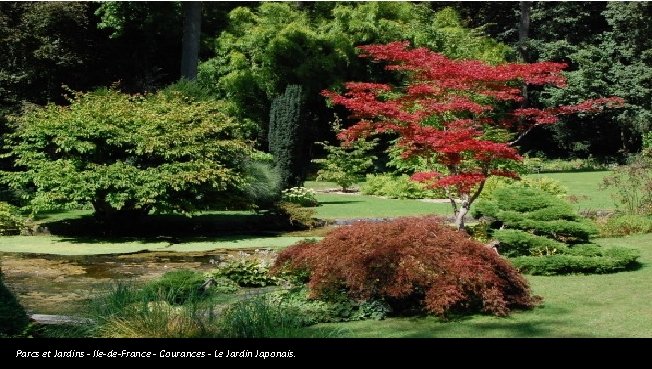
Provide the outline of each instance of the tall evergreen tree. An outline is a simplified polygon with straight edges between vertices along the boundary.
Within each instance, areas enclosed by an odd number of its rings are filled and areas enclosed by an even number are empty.
[[[303,108],[304,100],[301,85],[288,85],[284,93],[273,100],[270,109],[269,134],[269,150],[275,158],[277,167],[280,173],[282,187],[287,188],[301,185],[305,179],[305,159],[307,155],[301,155],[304,148],[305,127],[303,116]]]

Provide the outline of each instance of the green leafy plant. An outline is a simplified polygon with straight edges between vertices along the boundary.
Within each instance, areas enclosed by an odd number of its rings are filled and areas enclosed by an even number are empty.
[[[242,255],[240,257],[221,263],[218,269],[213,272],[214,277],[220,277],[227,278],[235,282],[242,287],[261,287],[278,284],[279,279],[269,274],[270,262],[264,260],[260,260],[254,257]]]
[[[293,188],[286,189],[282,191],[282,201],[290,203],[299,205],[303,207],[314,207],[320,205],[315,195],[316,194],[314,190],[303,187],[291,187]]]
[[[19,234],[24,230],[25,226],[25,219],[19,214],[18,209],[13,206],[9,204],[4,202],[0,202],[0,236],[11,235],[15,235]]]

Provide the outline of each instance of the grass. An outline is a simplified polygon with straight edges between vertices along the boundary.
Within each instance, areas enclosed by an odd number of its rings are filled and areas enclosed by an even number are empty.
[[[351,337],[548,337],[652,337],[652,307],[649,302],[652,301],[652,234],[615,239],[602,239],[595,241],[606,247],[620,246],[640,249],[642,267],[635,271],[603,275],[586,275],[545,277],[541,276],[528,276],[534,293],[544,297],[544,305],[531,311],[513,313],[510,317],[502,318],[487,316],[472,316],[449,322],[442,322],[433,317],[409,318],[391,318],[381,322],[369,321],[317,325],[318,329],[340,329],[345,327]]]
[[[383,217],[399,217],[399,216],[436,214],[446,216],[452,215],[451,205],[447,203],[430,203],[417,200],[389,199],[385,199],[366,195],[317,194],[317,198],[321,205],[315,209],[317,213],[317,218],[326,219],[345,219]]]
[[[614,208],[614,202],[611,196],[613,191],[609,189],[605,190],[599,189],[599,185],[601,184],[604,177],[610,173],[609,171],[589,171],[585,172],[569,172],[551,173],[533,174],[532,177],[547,177],[555,179],[568,188],[569,194],[578,196],[579,200],[576,206],[579,210],[601,210]],[[582,200],[583,196],[589,197]]]

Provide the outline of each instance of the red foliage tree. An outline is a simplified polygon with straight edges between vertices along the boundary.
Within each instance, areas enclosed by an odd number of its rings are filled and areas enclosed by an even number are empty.
[[[346,144],[361,137],[384,132],[395,132],[399,137],[397,144],[402,150],[402,157],[423,156],[433,167],[428,171],[415,173],[411,179],[427,183],[431,186],[445,188],[456,216],[456,225],[461,229],[464,225],[464,218],[473,202],[479,197],[488,176],[518,177],[513,164],[521,159],[514,145],[535,127],[557,123],[559,115],[596,112],[608,107],[616,107],[623,103],[622,99],[613,97],[588,100],[576,105],[541,109],[517,107],[522,100],[521,85],[565,87],[565,78],[561,73],[566,64],[546,62],[528,64],[510,63],[491,65],[475,60],[453,60],[425,48],[410,49],[407,42],[395,42],[385,45],[373,45],[360,47],[362,57],[387,64],[385,69],[403,73],[409,83],[403,86],[392,86],[388,84],[349,82],[343,95],[329,90],[322,93],[334,103],[346,107],[358,122],[341,133],[338,138]]]

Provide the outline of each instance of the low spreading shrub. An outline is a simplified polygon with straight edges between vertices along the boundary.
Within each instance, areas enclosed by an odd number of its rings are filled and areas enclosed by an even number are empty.
[[[523,273],[547,275],[577,273],[610,273],[629,269],[636,265],[638,254],[635,250],[623,249],[614,249],[604,250],[597,245],[587,244],[590,236],[597,233],[597,229],[592,222],[577,215],[569,205],[559,198],[540,190],[516,186],[508,186],[494,191],[491,197],[479,200],[473,212],[477,216],[482,216],[481,227],[476,226],[476,233],[481,233],[497,240],[499,252],[510,259],[517,268]]]
[[[527,282],[512,266],[493,251],[444,224],[439,219],[432,217],[406,218],[380,223],[362,222],[334,230],[321,241],[313,244],[300,243],[281,252],[273,269],[276,273],[285,270],[310,270],[309,286],[311,296],[325,300],[344,289],[350,298],[357,301],[384,301],[397,313],[425,311],[442,317],[450,313],[480,311],[496,315],[506,315],[514,308],[532,308],[538,300],[531,295]]]
[[[543,257],[533,256],[521,256],[511,259],[512,263],[521,271],[525,273],[538,275],[579,274],[577,273],[590,274],[611,273],[628,270],[634,268],[638,265],[637,261],[639,254],[636,250],[624,248],[614,248],[605,250],[596,252],[596,248],[592,248],[586,252],[577,246],[571,249],[572,251],[565,254],[556,254]]]
[[[441,198],[446,198],[445,193],[440,189],[428,189],[423,183],[412,181],[408,175],[395,176],[388,174],[378,174],[372,175],[370,174],[366,176],[366,181],[361,185],[360,190],[363,194],[387,197],[389,198],[406,199]]]

